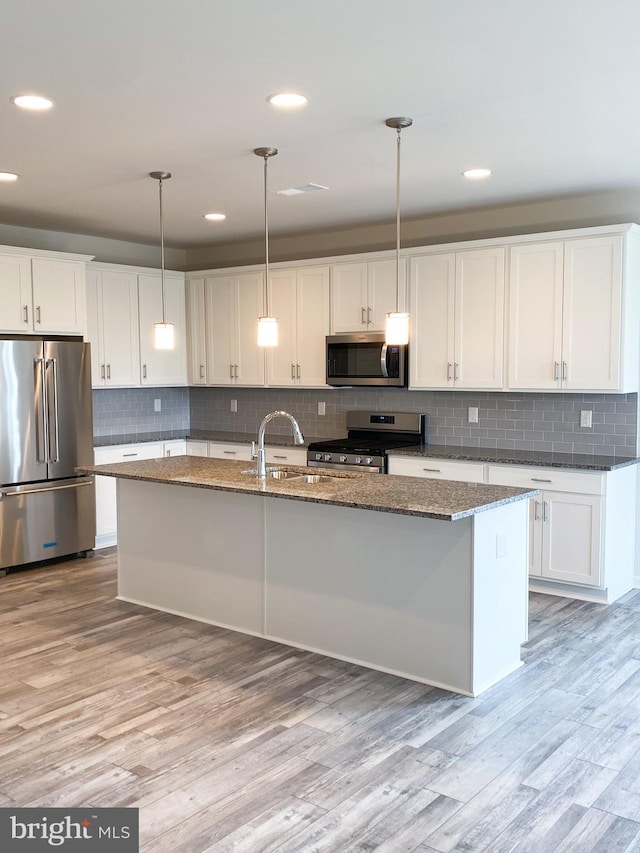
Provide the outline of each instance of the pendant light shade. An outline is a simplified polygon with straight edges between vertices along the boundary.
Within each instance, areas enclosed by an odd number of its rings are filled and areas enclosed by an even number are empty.
[[[268,161],[270,157],[277,155],[277,149],[270,147],[262,147],[254,149],[254,155],[264,158],[264,212],[265,234],[265,269],[264,292],[264,304],[265,316],[258,317],[258,347],[274,347],[278,345],[278,323],[277,318],[269,316],[269,249],[268,226]]]
[[[170,350],[175,348],[175,325],[166,321],[165,280],[164,237],[163,210],[163,182],[171,177],[171,173],[163,171],[149,172],[149,176],[158,181],[159,185],[159,201],[160,223],[161,251],[161,282],[162,304],[162,323],[154,323],[154,348],[164,350]]]
[[[400,311],[400,170],[401,130],[412,125],[412,119],[405,117],[394,117],[386,120],[385,124],[397,131],[396,183],[396,310],[386,314],[385,333],[385,340],[387,344],[398,345],[406,345],[409,341],[409,313]]]

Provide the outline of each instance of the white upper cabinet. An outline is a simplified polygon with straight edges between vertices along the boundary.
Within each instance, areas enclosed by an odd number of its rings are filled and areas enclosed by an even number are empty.
[[[86,330],[85,261],[71,259],[66,256],[58,258],[0,252],[0,332],[84,335]]]
[[[207,364],[207,382],[211,385],[237,385],[260,386],[265,382],[264,350],[257,345],[257,320],[263,313],[263,274],[258,272],[237,275],[208,276],[205,281],[205,311],[208,347]]]
[[[277,271],[270,274],[270,309],[273,315],[278,318],[278,347],[266,349],[267,365],[267,384],[274,386],[297,386],[314,387],[326,385],[325,350],[325,340],[329,330],[329,266],[295,268]]]
[[[186,307],[188,362],[188,379],[189,385],[207,385],[207,362],[206,339],[205,306],[205,278],[196,278],[186,281]]]
[[[163,322],[161,274],[138,274],[138,287],[140,334],[141,385],[187,385],[187,365],[184,279],[182,275],[168,274],[165,270],[165,312],[166,322],[176,325],[176,346],[170,350],[159,350],[154,347],[154,324]]]
[[[92,383],[95,388],[111,386],[124,387],[138,386],[140,382],[140,371],[137,276],[132,272],[122,272],[88,267],[87,272],[86,290],[87,296],[87,340],[91,343],[92,369]]]
[[[363,262],[334,264],[331,269],[331,333],[335,334],[364,331],[384,331],[386,313],[396,311],[396,260],[395,258]],[[399,303],[401,311],[405,310],[406,288],[406,262],[401,258]]]
[[[452,253],[425,255],[411,258],[410,312],[411,316],[410,364],[410,388],[454,388],[499,389],[503,386],[505,249],[497,247]]]
[[[606,391],[629,391],[637,389],[638,289],[633,277],[637,274],[637,250],[625,252],[624,237],[616,233],[570,240],[512,246],[510,253],[508,383],[510,388],[531,390]]]

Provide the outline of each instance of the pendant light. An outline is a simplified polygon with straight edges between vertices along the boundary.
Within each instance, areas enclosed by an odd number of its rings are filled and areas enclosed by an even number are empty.
[[[409,313],[400,311],[400,170],[401,130],[412,125],[412,119],[405,117],[394,117],[386,120],[385,125],[397,130],[396,187],[396,310],[386,314],[385,335],[385,343],[395,345],[406,345],[409,340]]]
[[[159,182],[159,202],[160,224],[161,248],[161,281],[162,303],[162,323],[154,323],[154,346],[157,349],[168,350],[175,348],[175,325],[166,321],[165,284],[164,232],[163,219],[163,200],[162,196],[163,188],[163,182],[171,178],[171,173],[164,171],[154,171],[149,173],[149,176]]]
[[[278,323],[277,318],[269,316],[269,251],[268,228],[268,161],[270,157],[277,155],[277,149],[272,147],[262,147],[254,149],[254,154],[264,159],[264,212],[265,234],[265,271],[264,294],[264,304],[265,316],[258,317],[258,347],[274,347],[278,345]]]

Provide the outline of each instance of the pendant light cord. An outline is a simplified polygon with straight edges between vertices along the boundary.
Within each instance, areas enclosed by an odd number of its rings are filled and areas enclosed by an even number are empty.
[[[397,155],[396,178],[396,312],[400,312],[399,298],[400,282],[400,170],[401,148],[401,127],[397,127]]]
[[[165,291],[165,266],[164,243],[163,210],[163,179],[162,176],[159,180],[159,201],[160,223],[161,249],[161,282],[162,304],[162,318],[163,324],[166,324]]]
[[[269,248],[268,225],[268,156],[270,155],[265,154],[264,159],[264,219],[265,241],[265,316],[270,317],[269,308]]]

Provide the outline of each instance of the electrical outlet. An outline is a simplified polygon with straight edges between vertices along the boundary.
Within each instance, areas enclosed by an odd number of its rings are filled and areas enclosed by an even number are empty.
[[[231,399],[230,404],[230,411],[233,413],[237,413],[238,408],[237,407],[237,399]]]
[[[161,410],[161,399],[157,398],[155,399],[154,400],[154,411],[156,412],[160,412]]]
[[[326,413],[326,404],[323,400],[322,402],[318,402],[318,415],[323,417]]]
[[[592,410],[580,410],[580,428],[592,428]]]
[[[472,423],[477,424],[478,422],[478,407],[468,407],[468,423]]]

